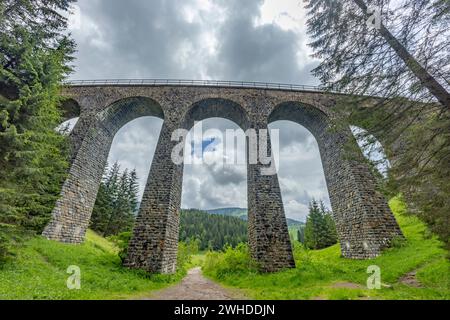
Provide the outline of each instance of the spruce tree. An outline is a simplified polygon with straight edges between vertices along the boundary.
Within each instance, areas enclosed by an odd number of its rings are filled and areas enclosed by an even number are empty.
[[[68,10],[71,1],[17,1],[7,0],[0,3],[0,176],[0,222],[39,233],[48,221],[67,171],[67,147],[66,138],[54,130],[61,122],[59,106],[61,102],[60,85],[71,70],[69,65],[75,44],[64,34],[68,23],[61,13]]]
[[[327,247],[336,244],[338,240],[337,237],[337,232],[334,220],[332,213],[327,210],[325,206],[323,201],[320,201],[320,206],[322,215],[323,215],[327,232],[326,233],[325,247]]]
[[[325,222],[322,215],[319,205],[316,200],[312,200],[309,207],[309,214],[307,218],[305,230],[305,244],[308,248],[313,249],[318,249],[322,248],[323,242],[325,235]]]
[[[304,240],[305,246],[311,249],[320,249],[328,247],[336,243],[337,241],[337,237],[336,230],[333,219],[330,213],[328,213],[322,201],[318,202],[316,200],[312,200],[309,207],[309,215],[308,215],[304,232]]]
[[[109,170],[107,170],[101,183],[91,218],[91,228],[97,232],[104,236],[109,236],[131,231],[133,226],[137,209],[138,186],[136,170],[130,171],[126,168],[121,174],[120,166],[116,161]]]
[[[131,211],[133,215],[133,221],[134,219],[134,215],[137,214],[138,209],[138,197],[139,187],[137,174],[136,169],[133,169],[130,173],[128,179],[128,199]]]

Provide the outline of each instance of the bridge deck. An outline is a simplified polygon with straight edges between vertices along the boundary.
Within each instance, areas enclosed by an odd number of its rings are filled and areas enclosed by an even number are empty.
[[[188,86],[211,87],[249,88],[268,89],[295,91],[305,91],[322,92],[339,93],[331,91],[324,87],[320,86],[303,85],[280,83],[273,83],[250,81],[233,81],[211,80],[195,80],[173,79],[104,79],[100,80],[70,80],[65,83],[68,86],[163,86]]]

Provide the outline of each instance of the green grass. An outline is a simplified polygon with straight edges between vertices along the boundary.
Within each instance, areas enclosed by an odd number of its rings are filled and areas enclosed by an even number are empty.
[[[233,266],[246,264],[235,262],[237,256],[244,260],[241,255],[232,252],[209,254],[204,263],[204,271],[207,276],[221,283],[226,286],[243,289],[248,296],[255,299],[408,299],[450,299],[450,265],[446,257],[446,252],[439,241],[430,235],[425,225],[415,217],[406,215],[403,203],[396,198],[390,201],[390,205],[393,210],[407,240],[403,245],[384,251],[381,256],[370,260],[350,260],[341,257],[339,244],[323,250],[308,251],[297,245],[294,251],[297,268],[271,274],[263,274]],[[367,269],[371,265],[376,265],[380,267],[383,286],[381,290],[368,290],[366,284],[368,276]],[[411,271],[417,271],[417,278],[424,288],[419,288],[408,286],[399,282],[400,277]],[[339,288],[332,285],[341,282],[357,284],[360,288]]]
[[[189,268],[193,268],[195,267],[202,266],[204,263],[206,259],[206,257],[205,253],[199,253],[191,256],[191,260],[189,266]]]
[[[17,256],[5,264],[0,271],[0,300],[9,299],[108,299],[127,298],[144,295],[152,290],[163,288],[180,280],[185,274],[184,268],[174,275],[149,275],[144,272],[123,268],[117,254],[118,250],[113,244],[89,230],[85,243],[80,245],[69,245],[47,240],[41,237],[36,237],[26,242],[24,246],[17,251]],[[78,266],[81,271],[81,290],[68,290],[66,283],[68,277],[67,268],[72,265]]]
[[[112,299],[138,297],[145,297],[153,290],[160,289],[175,283],[183,277],[187,267],[203,266],[205,275],[227,286],[242,289],[250,298],[261,299],[409,299],[450,299],[450,265],[442,245],[417,218],[406,214],[403,203],[396,198],[389,203],[407,239],[405,244],[385,251],[380,257],[370,260],[351,260],[340,257],[340,249],[338,245],[323,250],[307,251],[297,245],[294,251],[297,268],[272,274],[262,274],[257,272],[255,266],[250,260],[245,246],[240,246],[236,249],[229,249],[224,253],[195,254],[189,259],[184,251],[186,266],[174,275],[149,275],[142,271],[130,270],[122,268],[115,245],[89,230],[85,243],[81,245],[69,245],[46,240],[41,237],[36,237],[26,242],[24,246],[17,250],[17,256],[5,264],[0,271],[0,300],[7,299]],[[382,282],[385,286],[380,290],[369,290],[365,287],[368,275],[367,268],[370,264],[380,266]],[[72,264],[81,268],[81,290],[69,290],[65,284],[70,275],[66,271]],[[402,276],[411,271],[417,271],[416,277],[423,287],[418,289],[398,282]],[[358,284],[361,287],[353,289],[332,287],[339,282]]]

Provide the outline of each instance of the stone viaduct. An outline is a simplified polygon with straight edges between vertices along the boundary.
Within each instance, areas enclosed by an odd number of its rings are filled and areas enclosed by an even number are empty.
[[[83,242],[113,139],[117,131],[128,122],[143,116],[154,116],[164,120],[129,247],[125,266],[161,273],[174,273],[176,266],[183,165],[171,162],[172,149],[179,141],[171,141],[172,132],[179,128],[191,129],[194,122],[213,117],[225,118],[233,121],[245,131],[250,128],[265,129],[269,123],[279,120],[291,120],[307,128],[314,136],[318,143],[343,257],[357,259],[375,258],[390,242],[393,238],[402,235],[397,223],[384,198],[376,189],[374,179],[365,163],[344,154],[345,144],[356,143],[349,128],[343,129],[335,124],[338,117],[334,109],[338,95],[300,88],[268,85],[240,85],[213,83],[133,83],[128,84],[88,83],[70,85],[64,89],[64,95],[70,98],[67,118],[79,114],[79,119],[70,136],[72,149],[71,168],[53,212],[51,221],[42,234],[48,239],[77,244]],[[252,256],[260,265],[262,270],[270,272],[295,266],[288,231],[277,175],[261,175],[260,170],[264,164],[247,164],[248,196],[249,245]]]

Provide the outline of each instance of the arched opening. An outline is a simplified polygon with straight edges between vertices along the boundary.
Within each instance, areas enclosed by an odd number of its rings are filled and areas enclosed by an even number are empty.
[[[358,144],[364,156],[372,165],[378,172],[382,177],[387,177],[389,169],[391,165],[387,156],[384,148],[380,141],[373,135],[366,130],[357,126],[350,126],[350,129]]]
[[[144,116],[131,121],[122,127],[116,134],[113,140],[107,160],[108,164],[119,163],[123,169],[136,169],[137,175],[139,179],[139,201],[140,201],[150,169],[158,139],[163,123],[162,118],[151,116]]]
[[[329,197],[318,144],[314,136],[306,128],[299,124],[292,121],[282,120],[270,123],[269,130],[279,130],[279,155],[274,158],[279,159],[277,165],[279,182],[289,229],[292,236],[298,241],[297,233],[306,221],[307,216],[309,212],[309,204],[314,200],[323,202],[327,208],[331,208]]]
[[[126,232],[131,232],[139,209],[148,176],[163,122],[161,118],[150,116],[144,116],[133,120],[127,123],[117,131],[112,142],[102,180],[91,217],[90,228],[103,236],[116,236]]]
[[[68,98],[62,101],[60,108],[61,112],[61,119],[63,122],[55,129],[59,132],[66,135],[70,135],[70,134],[76,125],[78,121],[81,112],[81,108],[76,100]]]
[[[313,200],[324,204],[326,212],[330,210],[331,206],[319,146],[317,139],[310,130],[316,127],[315,134],[319,132],[321,127],[316,122],[321,114],[309,107],[294,103],[286,103],[277,107],[272,113],[269,119],[270,123],[269,130],[279,130],[279,154],[275,159],[279,161],[277,165],[279,182],[291,240],[304,242],[304,233],[306,220],[309,214],[309,208]]]
[[[248,118],[243,109],[233,101],[222,99],[207,99],[195,103],[186,114],[184,127],[189,130],[185,143],[184,166],[181,207],[180,241],[188,242],[195,241],[200,250],[220,250],[226,245],[235,246],[242,242],[247,242],[247,176],[246,153],[246,139],[244,131],[248,125]]]
[[[160,105],[152,99],[143,97],[125,98],[114,103],[97,115],[95,121],[86,134],[73,162],[67,179],[63,186],[61,197],[57,202],[50,222],[43,234],[48,238],[67,242],[78,243],[82,242],[91,217],[99,188],[113,141],[117,132],[129,122],[142,117],[156,117],[164,120],[164,114]]]
[[[62,112],[61,116],[64,121],[75,118],[79,116],[81,112],[81,108],[77,101],[69,98],[64,100],[61,104],[61,108]]]
[[[181,208],[180,241],[187,242],[195,241],[200,250],[220,250],[226,245],[235,246],[242,242],[247,243],[247,168],[245,160],[245,133],[235,122],[221,118],[210,118],[200,121],[190,130],[186,140]],[[231,133],[238,138],[232,140],[229,138]]]
[[[348,258],[363,259],[375,257],[379,255],[382,249],[387,247],[392,238],[401,234],[399,227],[387,204],[386,200],[376,187],[375,181],[352,134],[350,128],[344,128],[337,123],[323,111],[318,108],[297,102],[287,102],[279,105],[274,109],[270,117],[270,122],[278,120],[291,120],[302,125],[312,133],[317,141],[321,157],[339,242],[341,246],[341,252],[343,256]]]

